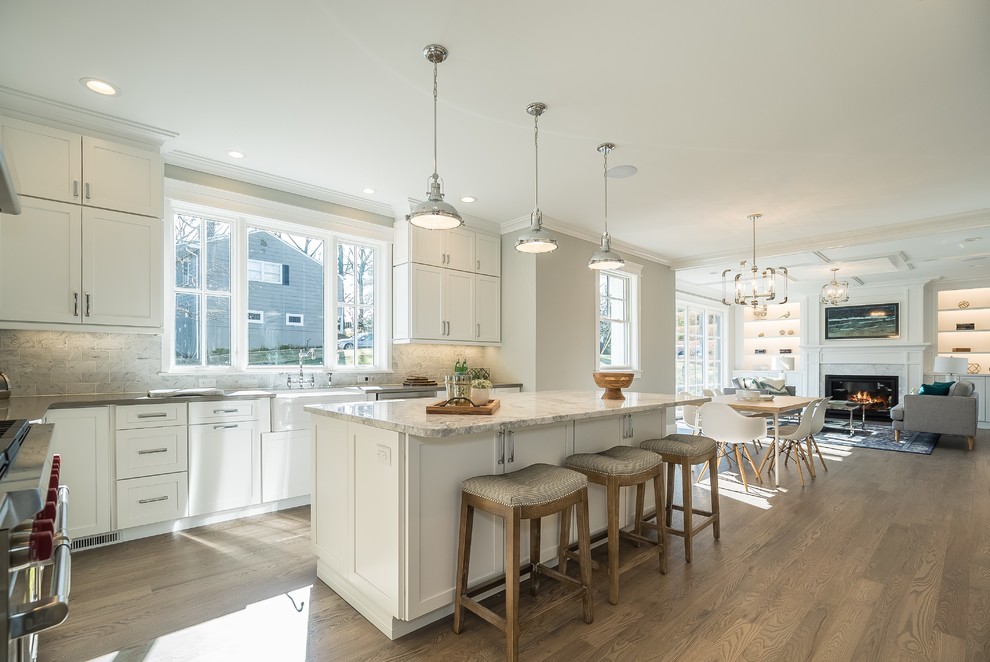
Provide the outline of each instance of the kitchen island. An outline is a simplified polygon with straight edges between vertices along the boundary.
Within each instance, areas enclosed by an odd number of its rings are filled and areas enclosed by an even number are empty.
[[[393,640],[451,613],[454,593],[460,485],[469,476],[514,472],[534,463],[560,465],[569,454],[600,451],[615,445],[637,446],[642,440],[664,436],[673,426],[673,408],[682,404],[703,404],[708,398],[627,392],[625,400],[601,400],[601,391],[549,391],[501,395],[501,407],[491,416],[426,414],[426,400],[411,400],[307,406],[313,417],[312,535],[318,577]],[[470,585],[474,585],[503,575],[502,521],[478,512],[474,525]],[[606,529],[604,490],[590,487],[592,531]],[[551,517],[544,522],[541,557],[545,559],[556,555],[558,523]],[[631,523],[634,504],[630,498],[619,506],[625,523]],[[521,550],[528,550],[528,532],[524,527]]]

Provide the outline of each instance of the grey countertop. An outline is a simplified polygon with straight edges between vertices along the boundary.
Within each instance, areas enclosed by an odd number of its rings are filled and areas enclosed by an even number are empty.
[[[582,419],[605,417],[663,409],[686,404],[703,404],[711,398],[648,393],[624,392],[625,400],[602,400],[600,391],[543,391],[505,394],[499,397],[500,407],[493,415],[469,415],[427,414],[424,400],[405,400],[316,405],[305,406],[305,410],[312,414],[350,421],[424,437],[442,437],[496,431],[505,428],[519,428]]]

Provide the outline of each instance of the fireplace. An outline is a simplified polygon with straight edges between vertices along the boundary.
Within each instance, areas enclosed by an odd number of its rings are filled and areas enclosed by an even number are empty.
[[[825,374],[825,396],[831,396],[833,400],[843,400],[860,403],[864,406],[866,418],[889,419],[889,410],[898,403],[898,377],[882,375],[831,375]]]

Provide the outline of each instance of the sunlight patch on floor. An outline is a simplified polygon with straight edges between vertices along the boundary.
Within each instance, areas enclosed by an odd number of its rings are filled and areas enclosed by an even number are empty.
[[[718,486],[720,499],[725,497],[766,510],[772,507],[769,499],[776,494],[775,490],[762,487],[758,484],[749,483],[749,492],[746,492],[744,487],[737,475],[723,471],[719,473]],[[702,483],[696,483],[696,487],[710,492],[710,485],[707,481]]]
[[[93,659],[88,662],[114,662],[120,655],[122,660],[139,659],[143,662],[162,662],[205,660],[213,662],[242,662],[250,660],[277,660],[281,662],[305,662],[307,645],[311,585],[246,606],[243,610],[158,637],[141,658],[131,657],[128,651],[119,651]]]

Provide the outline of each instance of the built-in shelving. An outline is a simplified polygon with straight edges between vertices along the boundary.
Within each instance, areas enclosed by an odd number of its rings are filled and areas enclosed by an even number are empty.
[[[774,358],[779,357],[791,357],[795,367],[787,369],[799,369],[800,325],[800,303],[769,305],[766,316],[756,316],[750,307],[743,312],[743,353],[742,368],[748,371],[779,371],[784,370]]]
[[[969,363],[969,374],[990,374],[990,288],[972,288],[967,289],[939,291],[937,297],[937,352],[939,356],[956,356],[965,357]],[[968,327],[960,329],[959,324]]]

